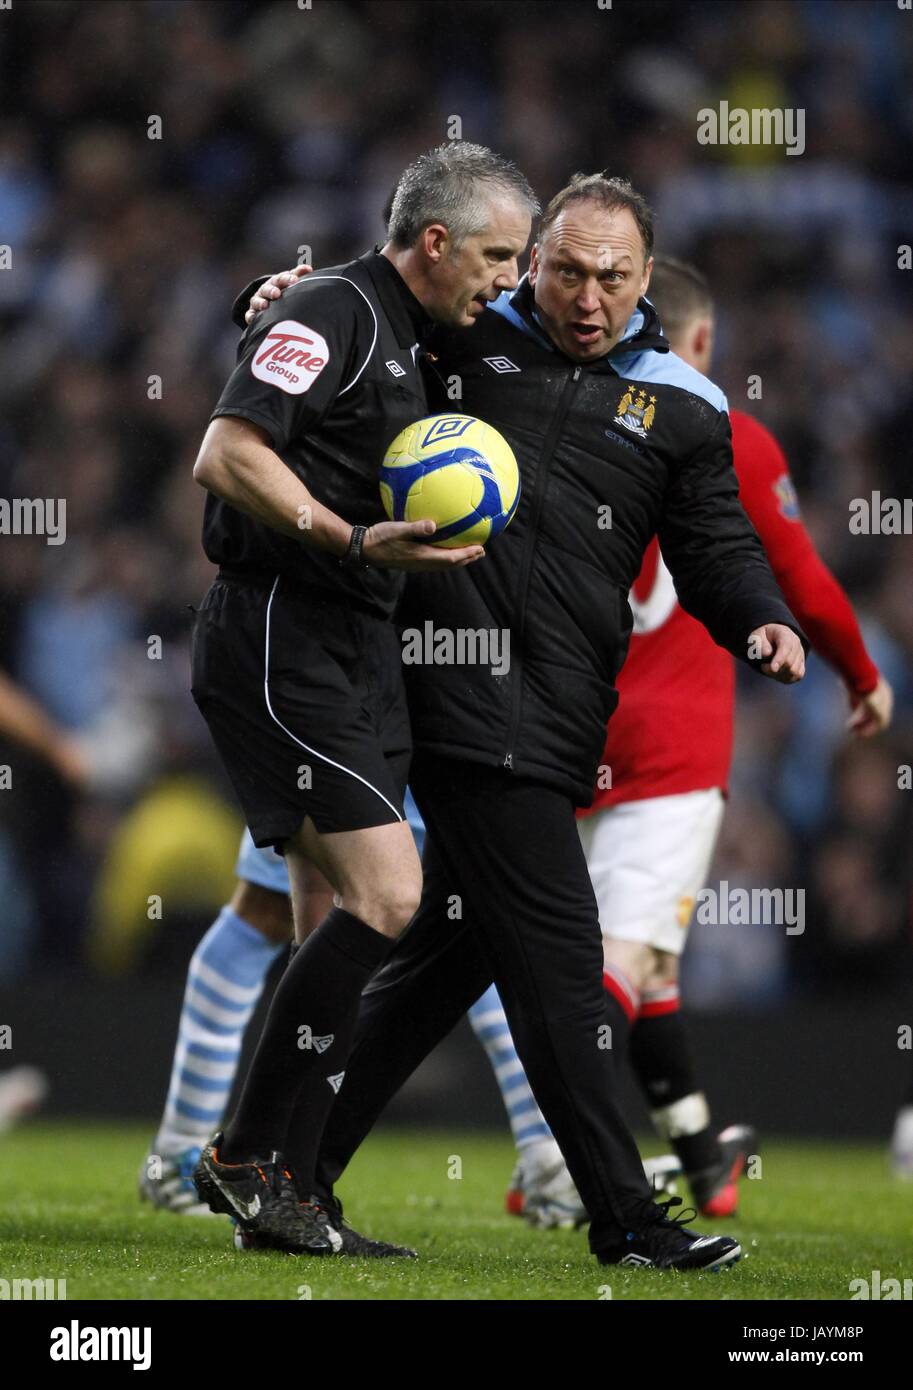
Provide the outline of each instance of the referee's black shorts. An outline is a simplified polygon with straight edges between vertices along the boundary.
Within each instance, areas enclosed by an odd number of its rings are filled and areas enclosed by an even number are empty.
[[[234,786],[255,844],[280,846],[309,816],[320,833],[355,830],[404,820],[403,800],[412,750],[403,680],[400,642],[392,622],[318,589],[297,587],[284,577],[219,574],[195,618],[192,643],[192,692]]]

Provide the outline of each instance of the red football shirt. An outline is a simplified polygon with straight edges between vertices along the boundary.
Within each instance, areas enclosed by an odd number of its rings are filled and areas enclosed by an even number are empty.
[[[618,679],[619,705],[609,724],[602,764],[611,769],[612,788],[597,788],[592,806],[578,813],[584,815],[617,803],[727,785],[733,740],[734,660],[728,652],[716,645],[704,627],[680,607],[655,536],[647,550],[630,598],[635,623],[627,658]],[[818,555],[799,515],[797,499],[784,454],[768,430],[751,417],[735,410],[731,414],[734,460],[742,504],[758,533],[789,606],[817,652],[832,665],[855,693],[868,694],[877,684],[878,671],[868,656],[848,597]]]

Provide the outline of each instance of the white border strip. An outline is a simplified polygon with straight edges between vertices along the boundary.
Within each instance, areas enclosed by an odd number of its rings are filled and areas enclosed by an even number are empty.
[[[339,276],[315,274],[305,278],[309,284],[321,280],[339,280],[350,284],[364,299],[372,315],[374,322],[374,334],[370,348],[364,362],[349,384],[337,393],[337,398],[353,387],[367,366],[376,345],[378,336],[378,320],[372,304],[361,288],[353,281],[347,277]]]
[[[406,820],[381,792],[362,776],[353,770],[320,753],[295,736],[277,717],[272,707],[269,690],[269,657],[271,610],[273,599],[281,576],[277,575],[270,594],[267,606],[265,636],[265,659],[264,690],[267,709],[271,717],[289,738],[300,747],[332,766],[355,778],[377,795],[395,814],[399,822]]]

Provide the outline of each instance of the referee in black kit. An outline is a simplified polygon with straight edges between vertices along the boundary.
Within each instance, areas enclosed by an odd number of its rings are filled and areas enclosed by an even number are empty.
[[[469,328],[503,289],[514,288],[537,202],[516,166],[482,147],[456,141],[422,156],[406,169],[397,186],[386,245],[348,264],[316,272],[249,328],[201,448],[193,476],[208,489],[203,534],[205,553],[221,567],[196,619],[192,647],[193,693],[236,790],[255,844],[285,851],[296,927],[302,922],[307,864],[317,865],[336,891],[336,905],[299,948],[278,987],[236,1113],[224,1132],[205,1149],[194,1177],[203,1200],[242,1221],[248,1244],[261,1240],[312,1253],[411,1253],[366,1240],[343,1224],[338,1206],[311,1201],[314,1163],[325,1120],[344,1075],[362,988],[408,922],[421,899],[421,867],[402,808],[411,749],[399,640],[390,619],[401,592],[403,570],[453,570],[483,557],[481,546],[439,550],[426,542],[434,524],[386,522],[379,497],[378,472],[386,448],[400,430],[429,412],[416,357],[431,324]],[[297,1156],[294,1183],[281,1157],[293,1105],[304,1119],[311,1153]]]

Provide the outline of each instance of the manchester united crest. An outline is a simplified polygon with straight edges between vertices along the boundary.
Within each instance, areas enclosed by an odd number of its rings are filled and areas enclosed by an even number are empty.
[[[646,392],[632,384],[629,384],[618,405],[614,423],[625,426],[629,430],[645,439],[654,419],[656,400],[654,395],[647,396]]]

